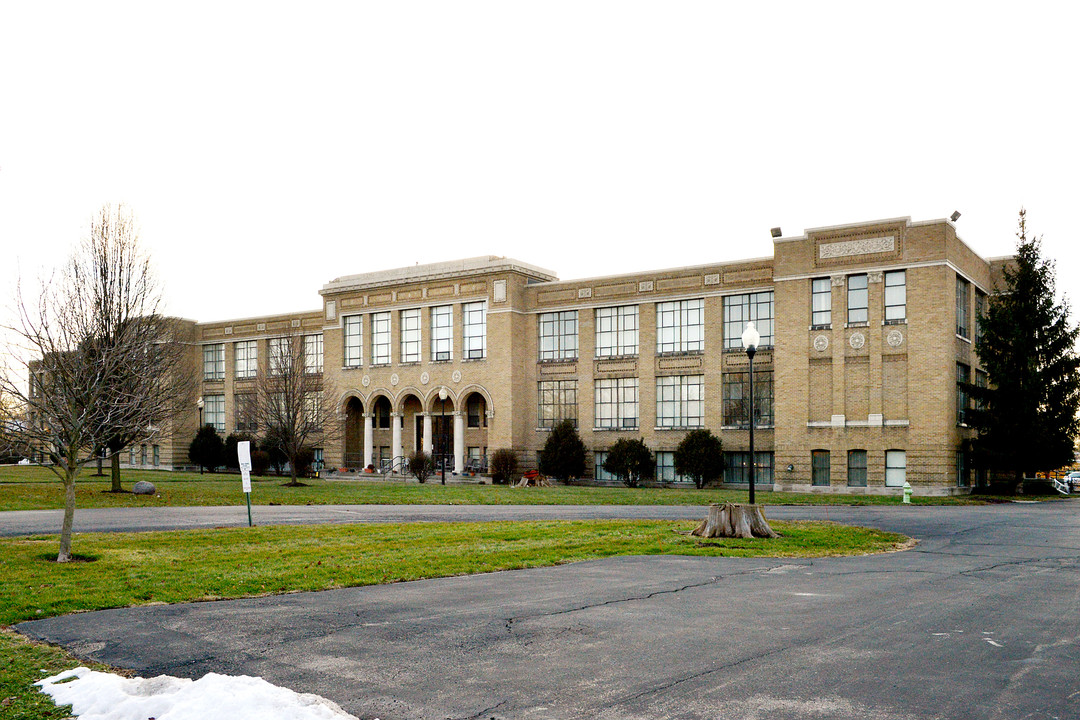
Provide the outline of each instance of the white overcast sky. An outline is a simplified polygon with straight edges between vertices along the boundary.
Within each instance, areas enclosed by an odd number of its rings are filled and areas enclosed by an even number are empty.
[[[1028,208],[1029,228],[1044,236],[1044,253],[1058,261],[1059,285],[1075,304],[1080,265],[1076,205],[1080,197],[1079,9],[1075,3],[588,2],[454,2],[4,2],[0,3],[0,240],[4,296],[10,299],[15,276],[32,279],[63,260],[101,204],[125,202],[135,211],[173,313],[203,321],[317,308],[319,287],[340,275],[488,254],[507,255],[551,270],[566,279],[771,255],[770,227],[795,236],[807,228],[902,216],[929,221],[960,210],[959,234],[984,257],[1011,253],[1018,209]]]

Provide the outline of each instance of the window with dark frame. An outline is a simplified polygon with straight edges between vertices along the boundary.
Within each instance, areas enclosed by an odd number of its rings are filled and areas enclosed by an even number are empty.
[[[662,354],[700,352],[704,351],[704,299],[699,299],[656,303],[656,334],[657,340],[656,353]]]
[[[539,354],[539,361],[549,361],[572,360],[578,358],[578,310],[543,313],[538,316]]]
[[[956,281],[956,334],[964,338],[970,338],[970,319],[969,315],[970,283],[962,277],[957,274]]]
[[[831,469],[830,464],[830,450],[812,450],[812,486],[829,486],[831,482],[830,473]]]
[[[829,329],[831,325],[831,309],[832,291],[830,278],[816,278],[811,281],[811,324],[814,329]]]
[[[723,300],[724,316],[724,351],[743,350],[742,335],[747,323],[753,321],[760,336],[758,348],[771,348],[774,343],[774,291],[725,296]]]
[[[856,450],[849,450],[848,454],[847,475],[847,485],[850,487],[867,487],[867,451],[858,449]]]
[[[864,325],[868,323],[868,276],[864,274],[848,275],[847,320],[847,325]]]
[[[567,419],[572,420],[576,428],[578,419],[577,396],[577,380],[538,381],[538,428],[552,428],[561,421]]]
[[[597,357],[629,356],[638,354],[638,305],[597,308],[595,312],[596,334],[595,353]]]
[[[906,270],[890,271],[884,273],[884,324],[898,324],[906,321]]]

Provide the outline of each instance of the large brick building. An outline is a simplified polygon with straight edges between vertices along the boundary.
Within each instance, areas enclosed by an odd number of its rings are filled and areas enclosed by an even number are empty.
[[[832,492],[892,492],[906,480],[922,493],[964,493],[976,480],[962,448],[970,432],[963,423],[968,400],[960,383],[985,381],[973,348],[979,310],[999,281],[1004,258],[984,260],[961,241],[947,219],[916,223],[905,218],[808,230],[800,237],[775,237],[773,257],[560,282],[552,272],[506,257],[484,257],[339,277],[323,286],[321,310],[195,325],[202,368],[201,403],[179,427],[157,463],[175,466],[187,464],[184,450],[198,422],[212,423],[224,434],[245,429],[242,408],[259,374],[268,372],[269,348],[283,337],[302,338],[311,371],[321,373],[339,412],[340,437],[318,450],[327,468],[377,466],[421,448],[447,454],[458,471],[499,448],[514,448],[526,464],[533,462],[551,427],[561,418],[575,419],[599,480],[604,453],[617,439],[642,437],[657,456],[658,480],[674,483],[673,451],[688,429],[706,427],[721,437],[725,451],[724,483],[746,483],[748,466],[748,360],[740,341],[746,321],[755,321],[762,341],[754,362],[756,478],[775,489]],[[146,450],[131,450],[130,463],[151,464]]]

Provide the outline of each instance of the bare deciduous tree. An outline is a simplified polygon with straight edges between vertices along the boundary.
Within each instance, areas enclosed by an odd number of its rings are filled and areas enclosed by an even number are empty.
[[[190,374],[182,368],[184,353],[179,321],[159,315],[160,295],[147,259],[140,253],[130,214],[122,207],[115,209],[105,206],[93,220],[89,234],[56,278],[42,284],[35,303],[27,302],[20,287],[16,298],[17,324],[7,330],[16,339],[8,344],[5,369],[0,376],[0,411],[4,425],[11,429],[21,451],[49,467],[65,485],[65,507],[58,562],[71,560],[71,540],[75,503],[75,480],[84,465],[94,460],[95,449],[148,439],[190,399]]]
[[[335,399],[323,376],[321,334],[306,334],[300,329],[269,341],[267,372],[260,372],[256,379],[254,396],[248,403],[249,417],[242,418],[248,426],[256,426],[265,444],[275,447],[289,460],[291,478],[287,486],[302,486],[297,476],[298,460],[307,449],[329,442],[338,436],[340,428]]]

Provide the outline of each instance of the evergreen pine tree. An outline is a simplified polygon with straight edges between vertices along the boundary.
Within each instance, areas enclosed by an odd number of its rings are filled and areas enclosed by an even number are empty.
[[[969,424],[979,431],[974,443],[976,465],[998,473],[1009,472],[1018,482],[1027,473],[1055,469],[1073,462],[1074,445],[1080,428],[1076,415],[1080,405],[1080,359],[1075,351],[1080,328],[1069,324],[1069,303],[1055,300],[1055,263],[1041,257],[1041,237],[1028,237],[1024,209],[1020,212],[1015,266],[1004,268],[1005,290],[991,297],[985,315],[979,319],[981,334],[975,347],[988,377],[988,387],[967,387],[976,404],[966,415]]]

